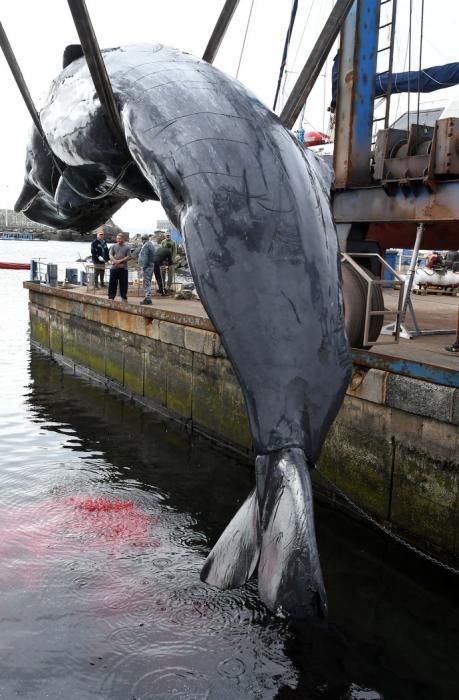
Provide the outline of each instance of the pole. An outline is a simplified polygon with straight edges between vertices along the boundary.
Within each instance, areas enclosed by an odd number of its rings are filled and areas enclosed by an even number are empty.
[[[84,0],[68,0],[69,6],[93,82],[102,107],[108,116],[112,132],[120,147],[127,149],[124,132],[115,98],[105,65],[86,5]]]
[[[405,286],[404,295],[400,324],[403,325],[405,320],[408,305],[411,304],[410,297],[413,285],[419,254],[420,251],[425,224],[421,223],[417,225],[415,244],[412,253],[408,275],[408,282]]]
[[[335,5],[320,34],[281,113],[280,118],[290,130],[293,126],[301,111],[303,105],[306,101],[322,69],[347,15],[355,0],[337,0]]]
[[[12,48],[5,31],[1,22],[0,23],[0,46],[13,75],[13,77],[22,96],[31,117],[37,129],[45,142],[47,143],[45,135],[43,131],[39,116],[34,104],[31,96],[26,84],[22,73],[17,62]]]
[[[225,34],[240,0],[226,0],[208,43],[203,55],[203,60],[209,63],[213,63]]]
[[[408,279],[404,289],[404,294],[401,313],[400,314],[400,336],[407,339],[420,336],[450,334],[455,331],[449,329],[421,330],[418,325],[416,316],[411,298],[411,293],[414,281],[417,263],[422,242],[422,238],[425,226],[425,223],[419,223],[417,227],[415,243],[412,254],[408,274]],[[404,324],[408,308],[411,315],[414,327],[414,330],[407,330]],[[394,331],[394,324],[390,324],[381,331],[385,334],[389,334]]]

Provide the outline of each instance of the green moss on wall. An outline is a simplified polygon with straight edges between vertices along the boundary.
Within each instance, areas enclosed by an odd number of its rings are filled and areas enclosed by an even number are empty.
[[[30,326],[31,338],[35,341],[41,345],[46,348],[50,348],[49,335],[49,326],[47,321],[43,318],[36,315],[31,315]]]
[[[144,371],[144,380],[143,393],[145,397],[165,407],[167,398],[167,378],[166,374],[167,368],[167,360],[165,354],[165,346],[158,340],[151,340],[146,345]]]
[[[166,345],[166,356],[166,403],[167,407],[185,418],[191,418],[192,412],[192,394],[193,372],[193,355],[191,351],[171,345]]]
[[[391,519],[396,525],[412,533],[416,536],[448,549],[455,549],[459,512],[458,502],[459,476],[457,465],[451,462],[434,459],[423,451],[421,442],[417,449],[397,443],[394,474]]]
[[[327,477],[360,505],[378,515],[383,519],[387,519],[389,511],[391,470],[392,466],[392,445],[383,439],[375,440],[373,435],[347,426],[343,426],[338,419],[333,426],[326,440],[319,462],[320,467]]]
[[[57,353],[62,354],[63,348],[63,342],[62,323],[61,318],[57,315],[51,312],[50,317],[49,335],[50,341],[50,347],[52,351]]]

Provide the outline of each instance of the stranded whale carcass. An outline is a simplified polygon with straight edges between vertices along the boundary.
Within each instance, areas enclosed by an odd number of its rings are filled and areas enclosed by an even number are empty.
[[[324,615],[326,599],[315,535],[309,471],[319,456],[325,436],[341,404],[351,369],[343,320],[337,239],[329,202],[330,174],[316,156],[301,147],[271,111],[237,82],[210,65],[180,51],[157,45],[137,45],[102,51],[122,121],[127,148],[116,143],[100,105],[84,59],[73,60],[55,80],[39,118],[54,156],[48,152],[35,129],[27,154],[26,183],[16,206],[32,219],[55,226],[86,231],[102,223],[129,198],[159,198],[171,221],[184,234],[192,274],[204,307],[217,330],[240,383],[246,403],[256,456],[256,487],[222,535],[205,562],[201,578],[221,588],[241,586],[258,567],[259,594],[268,607],[296,617]]]

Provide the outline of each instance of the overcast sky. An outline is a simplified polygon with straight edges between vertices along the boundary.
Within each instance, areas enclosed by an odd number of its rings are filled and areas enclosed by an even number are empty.
[[[165,43],[201,57],[223,4],[223,0],[86,0],[101,48],[138,42]],[[235,76],[240,62],[239,79],[270,107],[273,101],[285,35],[293,0],[240,0],[235,16],[214,64],[229,74]],[[0,16],[37,107],[43,103],[51,81],[60,71],[63,50],[66,45],[78,41],[66,0],[17,0],[8,3],[3,0]],[[0,54],[1,109],[0,114],[0,207],[12,207],[22,186],[25,147],[31,121],[4,59]],[[459,60],[457,33],[459,25],[459,2],[455,0],[425,0],[425,14],[422,66],[426,67]],[[289,57],[282,106],[318,35],[333,5],[333,0],[300,0]],[[132,233],[153,230],[157,219],[163,215],[159,204],[130,202],[114,217],[118,224]],[[330,101],[330,84],[331,56],[308,102],[305,126],[311,125],[320,130],[327,130],[328,115],[326,108]],[[410,0],[399,0],[395,68],[402,71],[408,68],[408,33]],[[420,20],[422,0],[413,0],[411,68],[417,69],[419,62]],[[422,97],[422,104],[449,100],[459,93],[458,87]],[[393,111],[399,114],[406,110],[406,97],[394,97]],[[241,50],[252,1],[253,9],[244,52],[241,59]],[[412,107],[417,101],[411,97]],[[387,68],[381,63],[380,70]]]

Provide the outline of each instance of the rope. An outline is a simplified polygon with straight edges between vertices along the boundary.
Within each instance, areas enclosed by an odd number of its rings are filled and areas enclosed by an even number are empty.
[[[397,119],[400,114],[400,105],[402,94],[403,93],[398,93],[396,109],[395,110],[395,119],[396,117]],[[408,44],[406,44],[405,50],[405,54],[403,60],[402,68],[405,70],[407,66],[408,52]],[[399,49],[399,58],[400,56],[400,47],[398,47]]]
[[[76,194],[82,198],[89,201],[97,201],[111,194],[116,188],[122,180],[128,169],[131,165],[135,165],[134,160],[128,161],[123,167],[120,173],[109,188],[100,194],[95,196],[91,196],[78,190],[67,178],[65,175],[65,168],[63,169],[60,164],[59,160],[52,150],[40,123],[40,128],[36,127],[42,140],[43,144],[51,158],[54,166],[57,170],[62,178],[70,189]]]
[[[305,33],[307,27],[309,23],[309,19],[315,4],[315,0],[312,0],[308,14],[305,21],[301,35],[299,40],[297,49],[293,60],[293,64],[295,65],[298,57],[301,46]]]
[[[52,155],[54,164],[60,174],[60,175],[70,189],[76,194],[82,198],[89,201],[98,201],[112,194],[113,192],[122,180],[129,167],[134,164],[133,159],[124,165],[120,173],[109,188],[100,194],[95,196],[88,195],[80,191],[69,181],[65,175],[65,171],[61,169],[53,153]]]
[[[392,539],[414,553],[422,558],[452,574],[459,575],[459,569],[450,566],[414,546],[395,533],[389,528],[379,522],[360,507],[330,480],[318,467],[316,471],[324,481],[326,481],[345,502],[364,519],[369,522]]]
[[[421,18],[420,37],[419,60],[419,69],[418,84],[417,107],[417,125],[419,125],[420,101],[420,82],[422,66],[423,39],[424,31],[424,0],[422,0],[421,9]]]
[[[248,31],[251,19],[253,9],[255,0],[252,0],[250,9],[247,22],[243,41],[237,69],[236,74],[236,80],[238,77],[240,68],[245,47]]]
[[[292,7],[289,24],[286,35],[282,57],[280,66],[278,79],[276,91],[274,99],[273,107],[273,111],[275,111],[281,85],[282,79],[286,65],[288,52],[294,25],[296,15],[298,6],[298,0],[293,0]]]
[[[411,62],[412,40],[412,18],[413,4],[413,0],[410,0],[409,11],[409,38],[408,45],[409,49],[408,56],[408,83],[407,106],[407,140],[409,139],[410,123],[410,95],[411,89],[410,82]]]

